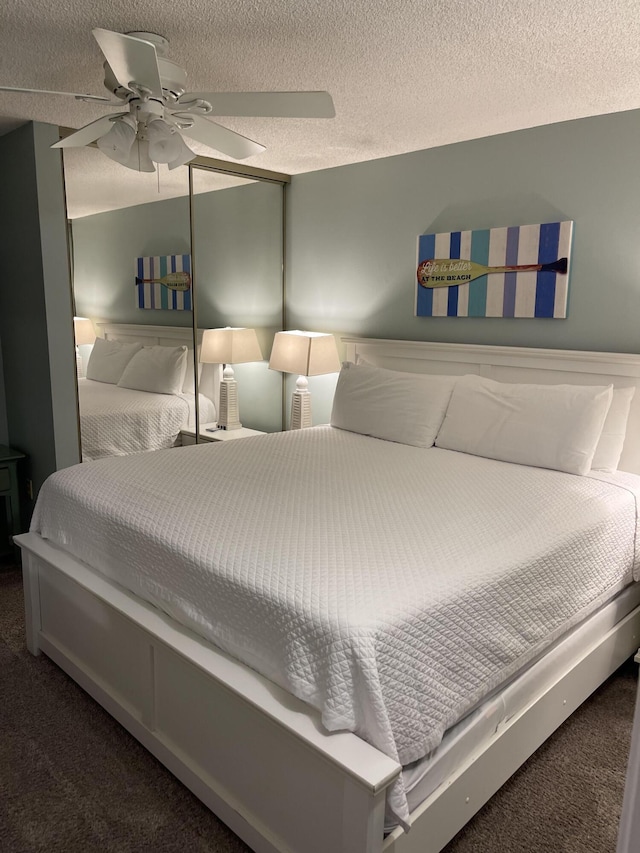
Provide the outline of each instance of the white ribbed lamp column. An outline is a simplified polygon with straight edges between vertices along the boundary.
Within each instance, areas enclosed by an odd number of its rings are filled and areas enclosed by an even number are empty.
[[[268,368],[298,375],[296,389],[292,395],[291,418],[290,429],[298,429],[312,426],[311,398],[306,377],[336,372],[340,371],[340,363],[334,336],[330,334],[295,330],[276,333]]]
[[[200,362],[219,364],[223,365],[223,378],[221,382],[217,424],[220,429],[231,430],[243,427],[239,419],[239,410],[237,384],[231,364],[254,362],[263,360],[261,349],[254,329],[226,327],[222,328],[204,330],[200,352]]]

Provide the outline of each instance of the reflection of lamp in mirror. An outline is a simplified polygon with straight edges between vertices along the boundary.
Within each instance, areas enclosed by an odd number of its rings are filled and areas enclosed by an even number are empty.
[[[295,330],[276,333],[268,368],[298,375],[296,389],[292,395],[291,418],[290,428],[295,429],[312,426],[311,398],[306,377],[338,372],[341,368],[334,336],[330,334]]]
[[[95,341],[96,337],[92,321],[88,318],[78,317],[74,317],[74,333],[76,357],[77,376],[80,378],[84,376],[84,372],[83,360],[78,347],[85,345],[93,345]]]
[[[220,390],[219,410],[217,423],[219,428],[228,430],[240,428],[237,385],[231,365],[235,364],[262,361],[263,357],[256,334],[255,329],[225,327],[227,328],[204,329],[200,353],[200,362],[222,364],[224,367]]]

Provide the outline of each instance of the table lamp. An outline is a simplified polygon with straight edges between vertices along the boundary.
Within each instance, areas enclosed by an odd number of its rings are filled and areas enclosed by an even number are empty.
[[[312,426],[311,398],[306,377],[337,372],[341,369],[334,335],[330,334],[295,330],[276,333],[268,368],[288,373],[297,374],[296,388],[292,395],[291,418],[290,429],[297,429]]]
[[[96,335],[94,330],[92,321],[88,318],[80,317],[74,317],[74,332],[76,359],[77,374],[78,378],[84,377],[84,369],[83,360],[80,352],[79,347],[83,345],[93,345],[96,339]]]
[[[221,382],[217,424],[218,428],[227,430],[238,429],[242,427],[239,417],[237,382],[231,364],[255,362],[264,360],[254,328],[226,328],[204,329],[200,351],[200,362],[219,364],[223,364],[223,378]]]

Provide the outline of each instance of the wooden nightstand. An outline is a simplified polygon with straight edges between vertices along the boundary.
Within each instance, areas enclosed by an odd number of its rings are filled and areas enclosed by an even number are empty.
[[[0,497],[5,497],[8,532],[11,543],[11,538],[21,532],[20,504],[19,483],[17,470],[19,461],[25,458],[25,454],[0,444]]]
[[[200,442],[221,442],[261,435],[266,435],[264,432],[243,427],[238,429],[228,430],[216,429],[216,424],[206,423],[200,425]],[[185,428],[181,429],[182,445],[184,446],[196,444],[196,437],[195,428]],[[216,431],[207,431],[210,429]]]

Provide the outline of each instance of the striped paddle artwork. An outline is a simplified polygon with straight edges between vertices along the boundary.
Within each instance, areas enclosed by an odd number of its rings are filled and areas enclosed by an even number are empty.
[[[421,235],[418,239],[416,289],[416,316],[447,316],[537,318],[565,318],[567,314],[569,263],[573,222],[565,222]]]
[[[157,256],[137,258],[135,264],[135,280],[137,299],[137,307],[141,309],[192,310],[191,293],[191,268],[190,255],[184,255]]]
[[[182,271],[180,272],[173,272],[159,278],[152,279],[136,278],[136,284],[151,283],[158,283],[175,290],[182,291],[189,289],[191,282],[191,275],[187,272]]]
[[[506,272],[533,271],[567,273],[568,263],[567,258],[562,258],[552,263],[542,264],[529,264],[498,266],[491,267],[466,260],[456,259],[430,259],[419,263],[417,274],[419,284],[425,287],[437,287],[468,283],[484,275]]]

